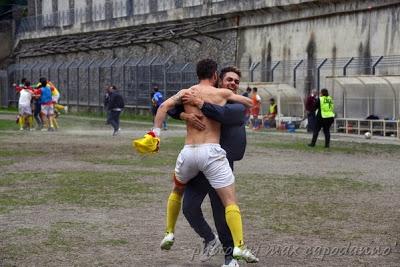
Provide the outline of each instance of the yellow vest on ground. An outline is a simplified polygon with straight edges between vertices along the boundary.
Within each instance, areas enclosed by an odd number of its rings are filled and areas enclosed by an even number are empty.
[[[322,118],[330,118],[335,116],[334,109],[334,105],[333,100],[331,96],[321,96],[320,99],[320,104],[321,114]]]

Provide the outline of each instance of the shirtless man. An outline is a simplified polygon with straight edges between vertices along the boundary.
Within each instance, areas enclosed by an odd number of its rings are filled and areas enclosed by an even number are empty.
[[[258,258],[251,253],[251,251],[244,247],[241,214],[237,204],[234,183],[235,179],[226,156],[226,152],[219,146],[220,138],[220,123],[202,116],[205,129],[201,131],[187,124],[187,133],[184,147],[181,151],[177,159],[175,170],[173,190],[168,198],[167,211],[167,219],[166,234],[161,243],[161,249],[169,250],[173,244],[175,226],[179,213],[181,200],[185,185],[188,181],[197,175],[199,171],[203,172],[213,188],[216,190],[225,208],[225,217],[233,238],[234,244],[233,257],[237,259],[243,259],[248,262],[258,262]],[[225,89],[216,89],[214,86],[217,80],[217,64],[212,60],[206,59],[198,62],[196,72],[200,81],[198,85],[180,91],[174,96],[165,101],[159,108],[155,118],[153,133],[158,137],[160,134],[160,129],[165,118],[168,110],[174,108],[175,105],[181,102],[181,97],[186,93],[192,93],[197,95],[207,102],[219,105],[223,105],[228,101],[239,102],[249,107],[252,107],[252,102],[249,98],[234,94],[231,90]],[[202,115],[198,107],[184,104],[185,112]]]

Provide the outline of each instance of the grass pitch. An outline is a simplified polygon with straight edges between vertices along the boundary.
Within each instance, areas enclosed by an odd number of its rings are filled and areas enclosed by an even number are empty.
[[[105,119],[81,116],[62,116],[59,121],[61,128],[58,132],[19,132],[13,115],[3,113],[0,118],[0,266],[167,266],[220,266],[224,257],[219,254],[204,265],[196,257],[201,241],[181,215],[177,225],[176,243],[169,253],[159,251],[159,243],[163,235],[165,207],[176,157],[183,145],[185,130],[180,126],[173,126],[163,134],[160,153],[150,156],[142,156],[135,153],[131,146],[131,139],[142,136],[150,126],[149,120],[122,122],[122,136],[112,137],[110,127],[103,124]],[[291,136],[249,132],[246,157],[235,165],[238,197],[243,217],[246,238],[250,247],[259,248],[260,263],[253,266],[353,266],[369,264],[384,266],[395,266],[399,259],[398,245],[400,212],[399,146],[335,141],[330,149],[306,147],[309,140],[296,135]],[[368,247],[390,248],[390,253],[379,255],[326,255],[306,253],[308,248],[329,248],[345,246],[350,243],[357,248]],[[272,255],[266,247],[281,247],[296,246],[300,248],[295,256],[277,252]],[[203,205],[205,216],[213,226],[210,207],[207,199]]]

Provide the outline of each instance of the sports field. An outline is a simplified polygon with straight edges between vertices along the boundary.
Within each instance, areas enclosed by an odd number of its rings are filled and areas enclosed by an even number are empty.
[[[70,115],[61,117],[59,121],[61,129],[57,132],[19,132],[12,113],[0,113],[0,266],[220,266],[224,260],[222,254],[217,255],[208,262],[200,263],[198,255],[202,243],[181,214],[177,226],[175,246],[168,252],[160,251],[159,244],[163,236],[166,200],[171,188],[171,179],[176,157],[183,144],[185,131],[181,124],[163,132],[160,153],[147,157],[136,155],[131,146],[132,137],[140,137],[151,127],[149,122],[123,121],[121,136],[112,137],[110,127],[104,125],[104,119]],[[374,140],[354,139],[335,137],[330,149],[306,147],[310,137],[304,134],[277,134],[273,132],[248,132],[248,144],[245,158],[235,165],[238,197],[244,219],[245,239],[249,247],[258,252],[260,263],[249,265],[242,262],[241,266],[398,266],[400,257],[400,144],[375,144]],[[203,205],[206,217],[212,222],[208,199]]]

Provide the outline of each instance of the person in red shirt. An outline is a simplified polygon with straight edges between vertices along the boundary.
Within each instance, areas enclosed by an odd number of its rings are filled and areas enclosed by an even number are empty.
[[[253,103],[253,107],[251,108],[252,122],[253,130],[256,130],[260,128],[260,123],[258,117],[260,113],[261,102],[261,98],[258,94],[257,92],[258,90],[255,86],[252,91],[251,100],[252,98]]]
[[[248,127],[250,122],[251,110],[252,109],[246,108],[245,115],[245,126]],[[246,92],[241,95],[251,98],[250,97],[252,96],[250,95],[252,90],[249,86],[246,88]]]
[[[15,82],[13,85],[14,86],[17,93],[18,93],[22,92],[20,91],[24,89],[25,83],[27,80],[26,78],[22,78],[21,81],[21,82],[18,86]]]
[[[313,89],[308,97],[307,96],[305,107],[307,114],[308,123],[307,124],[307,132],[311,133],[313,132],[316,121],[315,108],[314,108],[318,97],[317,90],[315,89]]]

